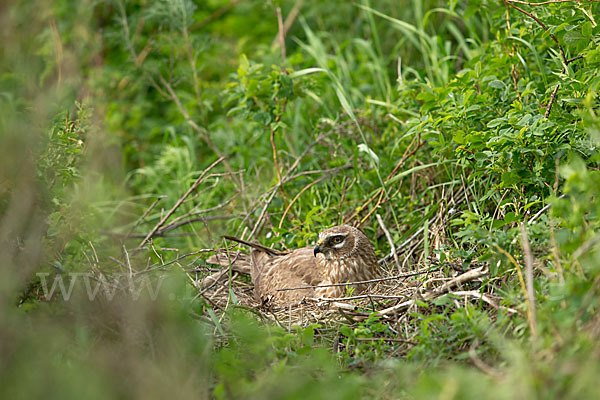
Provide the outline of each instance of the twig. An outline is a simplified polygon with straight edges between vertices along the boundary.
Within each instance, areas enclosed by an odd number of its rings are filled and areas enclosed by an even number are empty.
[[[299,14],[302,6],[305,0],[297,0],[294,6],[284,21],[282,30],[285,36],[293,24],[295,20]],[[271,45],[271,49],[275,48],[275,46],[280,42],[279,35],[279,31],[278,34],[273,40]]]
[[[533,19],[546,31],[547,31],[549,35],[553,40],[559,48],[562,58],[565,64],[567,63],[566,55],[563,48],[554,34],[548,30],[547,26],[535,15],[520,8],[513,4],[512,0],[504,0],[508,2],[508,5]]]
[[[491,367],[481,360],[477,355],[475,349],[479,346],[479,341],[476,339],[470,347],[468,352],[469,356],[473,362],[473,364],[485,373],[493,377],[498,378],[502,376],[500,372]]]
[[[467,282],[475,280],[488,275],[489,273],[487,267],[484,266],[468,271],[449,281],[445,283],[441,286],[433,290],[433,293],[436,294],[444,293],[448,291],[452,288]],[[429,297],[426,294],[425,298]]]
[[[206,253],[218,253],[226,250],[224,249],[200,249],[180,256],[173,260],[156,266],[153,266],[145,271],[137,272],[137,274],[140,274],[154,271],[158,269],[162,268],[175,263],[183,259],[194,255]],[[232,248],[236,246],[232,246]]]
[[[288,170],[286,174],[278,184],[273,188],[269,194],[265,193],[262,198],[268,197],[254,226],[248,237],[248,239],[252,238],[259,228],[266,213],[268,207],[272,201],[277,191],[286,183],[300,176],[310,174],[307,172],[297,174],[291,177],[290,175],[297,167],[302,159],[305,157],[315,144],[326,136],[320,135],[315,141],[309,144]],[[242,225],[247,220],[254,210],[255,206],[242,221]],[[310,173],[314,173],[312,170]]]
[[[477,298],[483,301],[491,306],[496,309],[501,309],[506,311],[511,314],[519,313],[518,311],[512,308],[507,307],[499,305],[493,300],[485,294],[481,293],[477,291],[456,291],[448,293],[450,294],[458,296],[469,296]]]
[[[353,338],[353,340],[360,341],[381,341],[379,340],[385,341],[403,343],[412,344],[410,345],[415,345],[418,343],[416,342],[397,338],[379,337],[361,338],[355,337],[357,338]]]
[[[346,164],[345,166],[339,167],[329,170],[330,171],[319,178],[305,186],[292,200],[288,205],[285,210],[282,217],[281,216],[280,222],[278,228],[281,229],[284,220],[291,207],[306,190],[325,179],[331,176],[331,175],[344,169],[348,169],[352,167],[352,164]]]
[[[393,240],[390,233],[386,227],[384,223],[384,222],[379,214],[376,214],[376,218],[387,239],[390,246],[390,251],[391,251],[390,255],[392,255],[396,264],[397,267],[400,268],[400,265]]]
[[[481,267],[467,272],[455,278],[433,291],[427,293],[420,299],[425,300],[431,300],[444,294],[451,288],[457,285],[465,283],[486,276],[489,272],[486,267]],[[377,312],[378,315],[385,315],[394,313],[416,304],[416,299],[412,299]]]
[[[430,269],[423,271],[413,273],[397,275],[389,277],[373,279],[371,280],[359,281],[343,283],[322,285],[308,286],[297,287],[291,288],[286,288],[278,289],[275,291],[286,291],[295,290],[310,289],[332,287],[347,286],[352,285],[365,284],[385,281],[416,276],[436,271],[440,268],[436,268],[434,269]]]
[[[560,86],[560,83],[557,83],[550,97],[550,99],[548,105],[546,106],[546,110],[544,116],[544,117],[546,120],[549,116],[558,91]]]
[[[526,269],[526,283],[529,307],[531,311],[531,319],[532,337],[534,340],[537,336],[537,318],[533,277],[533,256],[531,250],[527,233],[524,224],[521,222],[520,227],[522,239],[522,244]]]
[[[541,209],[533,216],[527,221],[527,223],[528,225],[534,222],[545,212],[552,206],[552,203],[550,203],[546,205]],[[559,195],[558,199],[561,199],[565,197],[566,195],[564,194],[560,196]]]
[[[521,267],[512,255],[505,250],[500,247],[496,245],[496,249],[506,256],[515,267],[516,267],[519,280],[523,293],[526,302],[529,304],[527,288],[522,274]],[[532,320],[531,307],[527,307],[527,315],[531,330],[534,331],[534,326]]]
[[[178,223],[183,219],[193,215],[199,215],[209,213],[220,209],[226,206],[237,197],[238,194],[234,194],[231,198],[221,203],[216,206],[206,209],[195,211],[193,210],[185,214],[174,219],[173,221],[166,225],[157,232],[163,233],[174,229],[184,224]],[[196,218],[194,221],[188,220],[183,222],[187,223],[194,222],[201,220]]]
[[[383,186],[379,191],[380,194],[376,204],[373,207],[367,214],[367,215],[360,220],[357,226],[358,227],[360,227],[369,217],[375,213],[381,204],[385,193],[385,189]]]
[[[407,147],[407,151],[412,148],[412,147],[416,139],[417,143],[415,148],[411,150],[407,155],[405,151],[405,153],[388,176],[386,180],[387,183],[391,178],[395,176],[400,167],[406,162],[406,160],[415,154],[421,146],[423,144],[420,139],[420,134],[414,137]],[[392,119],[396,120],[400,122],[397,118],[390,114],[387,115],[393,118]]]
[[[125,246],[123,245],[122,247],[125,255],[126,263],[127,261],[127,266],[129,270],[129,276],[132,277],[133,277],[133,271],[130,260],[129,255]]]
[[[207,168],[201,174],[188,190],[167,213],[155,226],[138,245],[138,248],[141,248],[158,230],[177,209],[183,202],[196,188],[202,181],[207,173],[218,164],[226,158],[222,156],[214,162]]]
[[[283,23],[281,7],[277,7],[276,11],[277,15],[278,29],[278,40],[279,40],[281,56],[282,60],[285,60],[286,56],[285,36],[286,34]]]
[[[408,297],[405,295],[389,295],[369,294],[364,295],[360,295],[347,297],[331,298],[325,298],[325,297],[314,299],[317,301],[324,302],[339,301],[343,301],[361,299],[372,299],[370,298],[379,299],[405,299]]]
[[[167,197],[166,195],[161,195],[156,198],[156,199],[137,221],[136,221],[132,227],[126,235],[125,238],[129,237],[137,227],[147,216],[154,208],[158,203],[160,200]]]
[[[403,243],[396,247],[396,253],[399,253],[415,239],[424,231],[424,227],[421,227]],[[454,205],[456,205],[461,203],[467,195],[461,192],[452,199]],[[387,264],[392,257],[388,255],[378,261],[379,265]],[[438,215],[434,215],[428,222],[428,226],[433,226],[439,217]]]

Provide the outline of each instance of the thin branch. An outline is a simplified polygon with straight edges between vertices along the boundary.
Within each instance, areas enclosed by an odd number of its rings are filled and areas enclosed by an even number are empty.
[[[183,259],[194,255],[206,253],[218,253],[223,251],[226,249],[200,249],[180,256],[173,260],[165,263],[161,263],[160,265],[154,266],[148,269],[143,271],[137,272],[137,274],[148,273],[165,267],[178,262]]]
[[[442,286],[422,296],[421,300],[431,300],[444,294],[451,288],[455,286],[487,276],[489,272],[487,268],[481,267],[470,271],[469,271],[453,279]],[[378,315],[383,315],[392,314],[416,304],[416,300],[412,299],[377,312]]]
[[[237,197],[238,194],[234,194],[231,198],[221,203],[216,206],[206,209],[194,211],[193,209],[189,212],[183,215],[176,218],[170,223],[165,226],[159,230],[160,233],[164,233],[182,225],[178,223],[186,218],[197,215],[200,215],[212,212],[220,209],[226,206]],[[202,221],[203,219],[196,218],[192,221],[193,220],[183,221],[189,223],[198,221]]]
[[[379,214],[376,214],[376,218],[387,239],[390,246],[391,255],[393,256],[395,263],[398,268],[400,268],[400,265],[393,240],[390,233],[386,227],[384,223],[384,222]]]
[[[206,168],[194,183],[188,190],[176,203],[167,213],[155,226],[140,243],[137,248],[140,248],[150,239],[177,209],[183,202],[196,188],[203,180],[207,173],[218,164],[226,158],[224,157],[220,157],[207,168]]]
[[[278,228],[281,229],[284,220],[291,207],[306,190],[315,185],[334,174],[344,169],[348,169],[352,167],[352,164],[347,164],[343,166],[331,169],[325,174],[319,178],[305,186],[292,200],[288,205],[285,210],[282,217],[281,216],[280,222]]]
[[[305,0],[297,0],[294,6],[286,18],[283,24],[283,29],[284,37],[288,32],[291,27],[299,14],[303,4]],[[272,40],[271,49],[275,48],[280,41],[280,40],[278,31],[278,35]]]
[[[322,301],[326,302],[339,301],[343,301],[359,299],[372,299],[370,298],[379,299],[405,299],[409,296],[403,295],[389,295],[369,294],[364,295],[360,295],[348,297],[330,298],[319,298],[313,299],[320,302]]]
[[[524,224],[520,223],[520,228],[522,239],[522,244],[526,269],[526,284],[528,296],[528,305],[531,311],[531,316],[532,338],[536,340],[537,334],[537,318],[533,277],[533,262],[534,262],[528,237]]]
[[[285,60],[286,56],[286,52],[285,39],[286,33],[284,27],[282,16],[282,12],[280,7],[277,7],[276,11],[277,15],[278,29],[278,40],[279,40],[281,56],[282,60]]]
[[[511,2],[511,0],[504,0],[508,2],[508,5],[533,19],[546,31],[547,31],[549,35],[557,45],[560,51],[563,60],[566,65],[567,59],[563,48],[554,34],[550,32],[548,28],[537,16],[518,7]]]
[[[435,268],[433,269],[429,269],[425,271],[421,271],[413,273],[397,275],[389,277],[373,279],[372,280],[358,281],[343,283],[322,285],[308,286],[297,287],[291,288],[285,288],[275,290],[277,291],[286,291],[308,289],[345,286],[364,284],[386,281],[416,276],[436,271],[440,268]]]
[[[247,220],[262,199],[267,198],[267,199],[255,224],[247,239],[252,238],[259,228],[266,213],[268,207],[272,201],[276,193],[283,185],[300,176],[309,174],[307,173],[300,173],[293,176],[289,175],[296,169],[300,162],[316,144],[326,136],[320,135],[316,140],[308,145],[298,158],[297,158],[279,183],[272,189],[270,193],[265,193],[248,214],[246,218],[242,221],[242,225]]]
[[[160,200],[167,197],[166,195],[161,195],[156,198],[156,199],[148,208],[143,214],[134,224],[130,229],[128,233],[125,237],[128,238],[139,225],[148,215],[154,208],[158,203]]]
[[[443,293],[449,291],[452,287],[458,286],[467,282],[475,280],[486,276],[489,274],[489,270],[484,266],[468,271],[449,281],[445,283],[441,286],[435,289],[434,289],[432,293],[437,294]],[[424,297],[427,298],[427,296]]]
[[[534,222],[544,213],[552,206],[552,203],[548,203],[550,204],[547,204],[541,209],[533,216],[527,221],[527,223],[528,225],[533,223]],[[560,196],[559,195],[558,199],[561,199],[565,197],[566,195],[564,194]]]

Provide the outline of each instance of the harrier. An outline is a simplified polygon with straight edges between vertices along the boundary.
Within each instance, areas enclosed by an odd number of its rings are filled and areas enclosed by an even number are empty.
[[[232,258],[232,265],[238,269],[249,271],[253,281],[255,297],[263,303],[282,305],[296,303],[307,297],[343,297],[347,290],[347,285],[280,291],[277,289],[287,289],[308,286],[319,286],[369,280],[378,277],[378,263],[372,246],[367,237],[357,228],[341,224],[320,232],[316,247],[306,247],[284,252],[265,247],[257,243],[252,243],[229,236],[224,237],[251,247],[250,257],[242,254]],[[228,258],[222,254],[210,257],[208,262],[223,265],[229,265]],[[355,294],[365,289],[365,284],[353,285]]]

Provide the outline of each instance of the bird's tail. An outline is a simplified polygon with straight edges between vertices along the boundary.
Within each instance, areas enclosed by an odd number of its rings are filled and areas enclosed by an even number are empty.
[[[223,253],[218,253],[211,256],[206,260],[207,263],[219,265],[225,267],[229,267],[231,264],[231,268],[235,271],[247,274],[251,274],[250,256],[246,254],[235,251],[229,254]]]

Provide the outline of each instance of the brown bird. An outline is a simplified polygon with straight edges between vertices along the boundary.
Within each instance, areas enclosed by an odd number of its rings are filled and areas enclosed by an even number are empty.
[[[284,252],[229,236],[223,237],[252,247],[250,255],[239,255],[232,260],[232,266],[237,269],[250,272],[254,285],[254,292],[257,299],[263,303],[282,305],[296,303],[307,297],[342,297],[346,294],[347,286],[338,286],[280,291],[276,290],[300,287],[336,284],[374,279],[378,277],[378,263],[372,246],[367,237],[357,228],[346,225],[332,227],[320,232],[316,247],[306,247]],[[228,266],[229,262],[225,255],[216,255],[209,258],[207,262]],[[355,295],[366,288],[365,284],[353,285]]]

